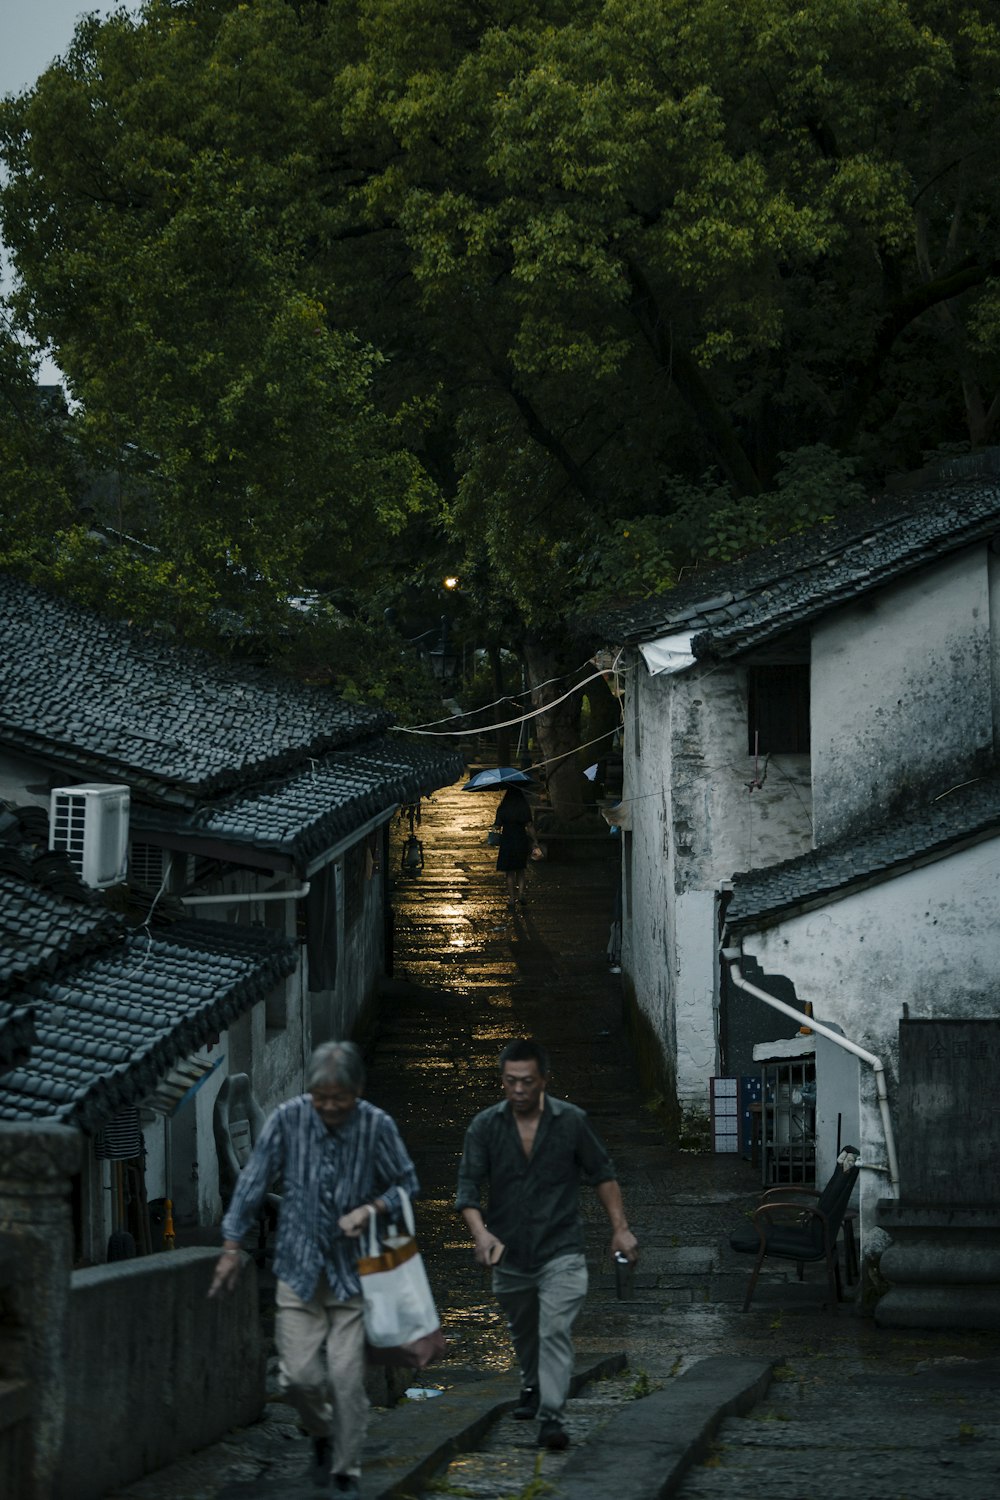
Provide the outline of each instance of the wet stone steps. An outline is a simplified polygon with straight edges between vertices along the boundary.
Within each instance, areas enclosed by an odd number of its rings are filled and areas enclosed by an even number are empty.
[[[474,1452],[460,1454],[414,1494],[414,1500],[438,1500],[442,1495],[467,1496],[474,1500],[519,1500],[522,1495],[547,1494],[573,1455],[586,1441],[597,1439],[602,1429],[628,1404],[648,1394],[648,1387],[626,1369],[588,1382],[568,1402],[565,1425],[570,1438],[570,1448],[563,1452],[551,1452],[537,1448],[538,1422],[515,1420],[508,1412],[498,1420]]]
[[[997,1492],[996,1456],[1000,1437],[1000,1413],[996,1391],[984,1392],[985,1401],[970,1401],[968,1391],[949,1386],[947,1362],[912,1375],[912,1388],[900,1391],[898,1379],[889,1386],[877,1375],[855,1374],[849,1385],[818,1375],[815,1361],[806,1371],[779,1367],[767,1397],[748,1415],[722,1422],[705,1461],[691,1468],[678,1494],[680,1500],[728,1500],[735,1495],[767,1495],[768,1500],[834,1500],[840,1497],[878,1497],[882,1500],[990,1500]],[[836,1425],[830,1426],[830,1411],[836,1412]]]

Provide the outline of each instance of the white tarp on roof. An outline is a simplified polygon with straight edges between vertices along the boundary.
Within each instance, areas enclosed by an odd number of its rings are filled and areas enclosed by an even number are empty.
[[[650,675],[656,675],[664,672],[673,673],[683,670],[694,664],[695,658],[691,652],[692,633],[688,632],[661,638],[639,646]]]

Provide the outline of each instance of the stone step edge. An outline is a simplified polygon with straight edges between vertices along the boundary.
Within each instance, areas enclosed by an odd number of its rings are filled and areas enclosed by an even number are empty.
[[[660,1390],[627,1406],[599,1430],[592,1445],[586,1442],[574,1450],[550,1492],[550,1500],[606,1500],[610,1494],[617,1500],[664,1500],[678,1493],[688,1470],[707,1455],[712,1441],[725,1417],[744,1415],[767,1393],[776,1361],[714,1356],[700,1360]]]
[[[435,1473],[457,1455],[476,1450],[491,1427],[518,1403],[519,1384],[509,1373],[452,1389],[431,1401],[407,1402],[390,1410],[386,1426],[391,1435],[393,1455],[366,1460],[362,1481],[364,1500],[399,1500],[417,1493]],[[572,1377],[570,1393],[573,1397],[588,1383],[614,1375],[627,1367],[627,1358],[623,1350],[579,1361]]]

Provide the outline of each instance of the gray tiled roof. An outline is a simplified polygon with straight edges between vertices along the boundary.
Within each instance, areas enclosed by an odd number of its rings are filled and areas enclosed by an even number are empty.
[[[316,759],[293,775],[202,806],[192,813],[137,807],[131,820],[135,831],[155,843],[156,833],[200,839],[208,838],[226,845],[285,855],[294,864],[303,868],[311,858],[346,837],[373,816],[396,802],[406,804],[458,778],[465,762],[459,753],[400,736],[386,735]]]
[[[328,689],[307,686],[256,668],[185,649],[119,621],[105,619],[0,573],[0,744],[63,768],[70,779],[123,781],[148,800],[185,806],[282,772],[309,756],[321,756],[386,728],[392,717],[383,711],[348,704]]]
[[[275,934],[198,920],[151,931],[130,931],[120,948],[82,960],[53,977],[37,977],[24,986],[20,999],[33,1009],[36,1037],[27,1062],[0,1074],[0,1120],[54,1118],[92,1132],[122,1107],[138,1102],[177,1063],[228,1026],[295,968],[295,946]]]
[[[919,863],[946,855],[960,844],[1000,835],[1000,777],[987,777],[952,792],[857,837],[845,839],[758,872],[738,874],[733,878],[733,891],[725,912],[725,924],[729,929],[759,928],[799,909],[832,900]]]
[[[23,982],[37,975],[56,972],[61,966],[85,954],[103,950],[124,940],[125,926],[123,918],[99,904],[84,904],[84,890],[80,887],[80,899],[72,900],[0,870],[0,993],[14,981]]]
[[[991,537],[1000,527],[1000,477],[994,473],[943,478],[928,491],[915,491],[863,507],[830,524],[792,538],[625,610],[606,612],[588,623],[588,635],[619,644],[636,644],[670,634],[691,632],[695,656],[727,656],[763,643],[812,620],[830,608],[849,601],[957,549]]]

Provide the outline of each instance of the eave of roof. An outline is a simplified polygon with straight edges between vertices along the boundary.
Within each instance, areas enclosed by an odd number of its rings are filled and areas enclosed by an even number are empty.
[[[689,632],[695,657],[732,655],[764,644],[834,608],[962,548],[991,538],[1000,526],[1000,484],[995,473],[943,479],[928,491],[882,500],[665,593],[630,610],[606,613],[592,621],[589,633],[619,644],[636,644],[674,633]]]
[[[0,1072],[27,1058],[36,1036],[32,1006],[0,999]]]
[[[22,754],[38,758],[73,778],[122,781],[149,800],[182,806],[285,772],[309,757],[321,756],[384,729],[392,721],[389,713],[346,703],[328,689],[308,686],[239,662],[225,661],[130,628],[127,622],[105,619],[0,572],[0,743]]]
[[[202,806],[189,814],[134,804],[131,821],[134,831],[155,842],[158,837],[169,839],[172,847],[194,847],[207,852],[215,842],[232,858],[242,854],[252,864],[254,854],[302,869],[315,857],[352,834],[374,816],[452,783],[463,773],[464,760],[461,753],[388,734],[318,758],[295,774]]]
[[[761,930],[804,911],[846,897],[852,893],[991,838],[1000,837],[1000,777],[986,777],[852,838],[844,839],[758,872],[736,874],[724,917],[726,931]]]
[[[122,947],[81,961],[53,978],[37,977],[24,988],[23,1000],[33,1008],[36,1037],[27,1061],[0,1075],[0,1120],[56,1119],[92,1132],[121,1108],[141,1100],[173,1066],[222,1031],[296,968],[296,947],[278,934],[195,920],[147,932],[140,930],[129,933]]]

